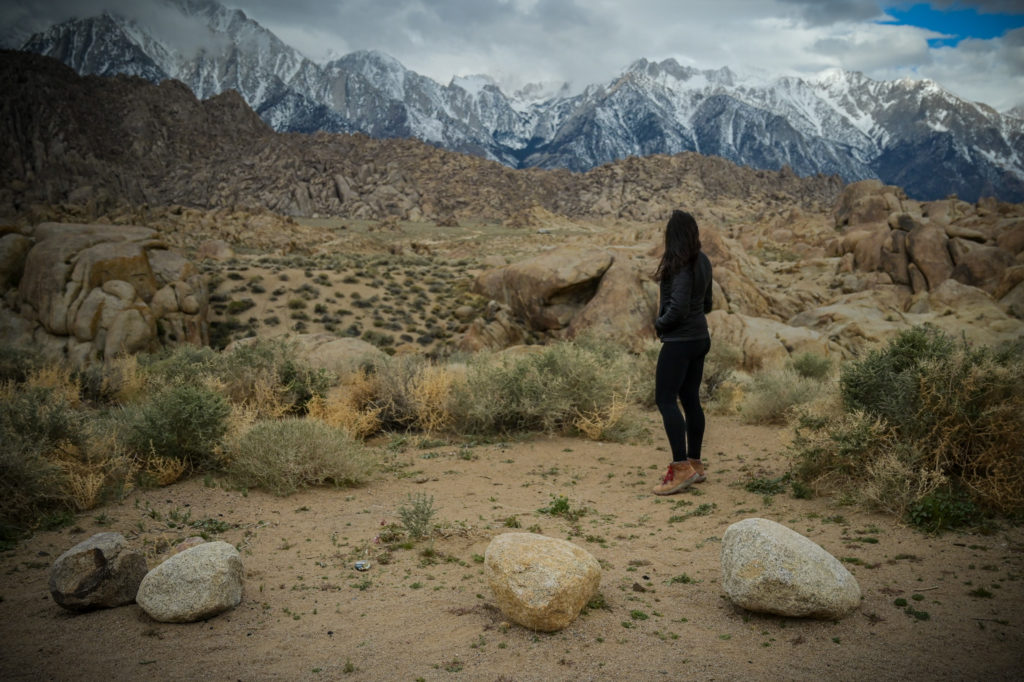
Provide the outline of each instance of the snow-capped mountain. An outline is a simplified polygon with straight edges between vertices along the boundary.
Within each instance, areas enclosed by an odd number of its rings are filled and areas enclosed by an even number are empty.
[[[150,27],[132,19],[107,13],[94,17],[70,20],[30,37],[21,49],[58,58],[82,74],[110,76],[120,73],[140,76],[154,82],[172,78],[182,81],[199,97],[204,99],[228,90],[236,90],[263,119],[278,130],[310,132],[321,129],[336,132],[348,132],[352,129],[347,120],[319,100],[323,70],[238,10],[230,10],[212,0],[164,0],[162,20]]]
[[[837,174],[849,181],[872,177],[901,186],[916,199],[940,198],[955,193],[967,201],[991,195],[1010,201],[1024,201],[1024,118],[959,99],[930,81],[874,81],[858,73],[835,70],[813,79],[748,77],[729,70],[696,70],[668,60],[657,63],[640,59],[609,83],[591,85],[576,96],[554,86],[531,86],[507,95],[487,76],[456,77],[445,86],[409,70],[392,57],[377,51],[354,52],[323,65],[311,62],[240,11],[227,9],[213,0],[164,0],[166,12],[185,30],[170,31],[111,14],[69,21],[32,36],[21,49],[57,57],[83,74],[133,74],[155,82],[171,77],[182,81],[202,99],[233,88],[277,131],[361,132],[376,137],[415,137],[445,148],[486,157],[514,167],[563,167],[580,172],[623,157],[695,151],[757,168],[778,169],[787,165],[800,175]]]

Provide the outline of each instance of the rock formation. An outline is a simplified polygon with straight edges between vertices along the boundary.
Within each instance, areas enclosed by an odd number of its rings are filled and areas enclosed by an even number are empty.
[[[843,233],[831,241],[827,248],[834,255],[854,254],[853,267],[859,271],[884,273],[892,284],[909,286],[914,294],[934,290],[949,278],[993,294],[999,291],[1001,300],[1017,285],[1007,286],[1007,271],[1024,263],[1024,216],[1018,207],[989,200],[972,204],[954,199],[922,203],[908,199],[899,188],[886,186],[877,181],[862,181],[848,186],[840,196],[835,212],[836,227]]]
[[[6,235],[3,243],[14,245],[4,254],[24,254],[19,258],[10,257],[9,273],[20,273],[16,288],[8,289],[0,307],[5,342],[35,345],[79,368],[122,354],[155,349],[162,344],[192,343],[198,345],[208,344],[208,297],[206,280],[186,258],[167,249],[154,230],[138,226],[42,223],[25,235]]]

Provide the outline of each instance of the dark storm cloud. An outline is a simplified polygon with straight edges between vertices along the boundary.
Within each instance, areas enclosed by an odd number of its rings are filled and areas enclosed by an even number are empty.
[[[875,0],[781,0],[781,2],[796,11],[798,16],[812,26],[825,26],[844,21],[866,21],[880,16],[882,12],[879,2]]]

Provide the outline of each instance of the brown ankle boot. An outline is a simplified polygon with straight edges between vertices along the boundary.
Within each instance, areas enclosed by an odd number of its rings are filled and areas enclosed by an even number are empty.
[[[698,459],[687,459],[688,462],[695,473],[696,477],[692,483],[701,483],[707,480],[707,478],[702,461]]]
[[[682,461],[680,462],[672,462],[669,466],[667,471],[660,484],[654,487],[652,493],[659,495],[668,495],[676,493],[694,483],[697,477],[697,473],[693,469],[688,461]]]

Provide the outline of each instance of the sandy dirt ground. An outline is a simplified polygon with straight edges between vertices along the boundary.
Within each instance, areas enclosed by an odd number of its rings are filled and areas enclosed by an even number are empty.
[[[1024,676],[1024,529],[1003,524],[987,534],[951,533],[930,537],[886,517],[824,499],[798,500],[784,493],[769,497],[743,489],[750,477],[771,477],[786,471],[783,430],[745,425],[730,417],[710,417],[705,454],[710,479],[689,492],[661,499],[648,493],[668,462],[659,423],[650,413],[651,444],[618,445],[551,436],[479,444],[384,441],[390,469],[362,488],[310,490],[285,498],[231,489],[214,479],[198,477],[163,489],[135,491],[121,503],[82,514],[74,527],[39,534],[0,556],[0,680],[415,680],[652,680],[679,679],[737,680],[1011,680]],[[241,547],[246,577],[244,601],[236,608],[204,622],[174,625],[154,622],[136,605],[75,615],[56,606],[47,589],[48,569],[57,555],[95,532],[121,531],[156,563],[169,545],[199,529]],[[720,540],[729,524],[750,517],[772,518],[809,537],[845,562],[858,580],[865,596],[859,610],[836,623],[747,613],[726,601],[720,586]],[[603,567],[599,599],[572,624],[556,634],[536,633],[507,622],[494,605],[480,562],[491,537],[519,529],[569,539],[593,553]],[[433,497],[440,532],[407,548],[388,549],[376,539],[417,494]],[[540,512],[562,495],[582,514],[576,521]],[[353,569],[359,558],[371,561],[368,572]]]

